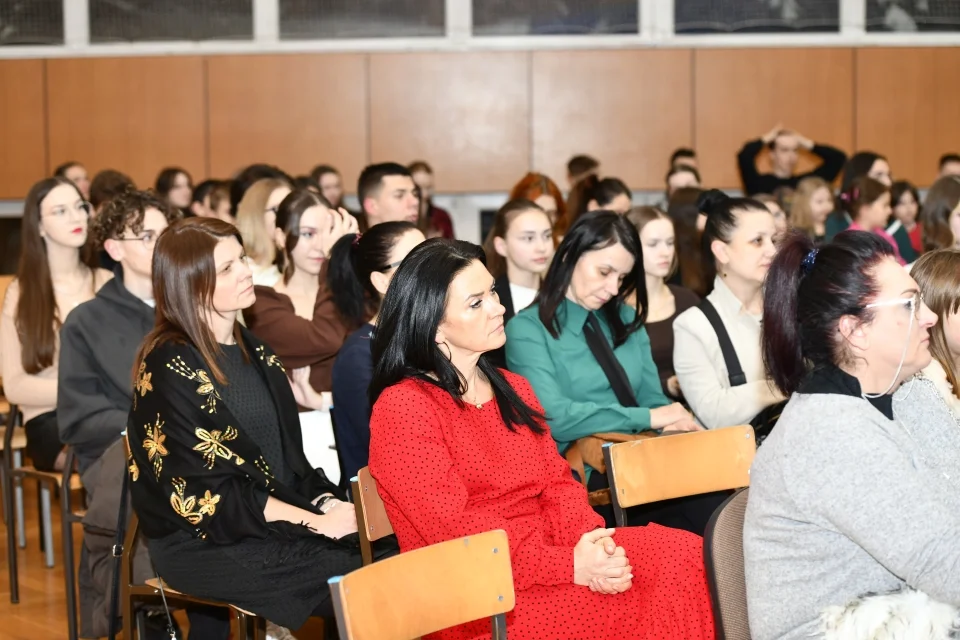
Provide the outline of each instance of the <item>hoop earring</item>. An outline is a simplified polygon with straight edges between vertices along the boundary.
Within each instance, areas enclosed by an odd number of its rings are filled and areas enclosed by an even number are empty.
[[[441,352],[441,354],[449,360],[447,361],[452,361],[452,353],[448,344],[445,341],[441,343],[437,343],[437,347]],[[443,352],[441,345],[446,347],[446,353]]]

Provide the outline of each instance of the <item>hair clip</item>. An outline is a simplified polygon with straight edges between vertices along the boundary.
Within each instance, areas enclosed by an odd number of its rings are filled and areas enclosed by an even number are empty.
[[[356,233],[355,237],[352,243],[353,246],[358,246],[359,242],[362,237],[362,233],[358,232],[359,233]]]
[[[816,258],[820,249],[814,248],[806,254],[801,263],[801,268],[803,272],[803,275],[809,275],[815,263]]]

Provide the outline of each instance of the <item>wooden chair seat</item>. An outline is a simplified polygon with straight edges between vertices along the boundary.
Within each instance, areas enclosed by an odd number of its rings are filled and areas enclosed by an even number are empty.
[[[26,437],[23,429],[18,429],[13,433],[10,446],[11,450],[21,450],[26,448]],[[6,427],[0,427],[0,451],[4,450],[4,436]],[[1,406],[0,408],[0,413],[6,413]]]
[[[159,578],[152,578],[145,580],[145,584],[159,592],[161,585],[163,590],[167,595],[187,599],[201,601],[205,599],[194,597],[179,591],[171,587]],[[255,614],[230,604],[230,607],[247,616],[254,617],[257,615]]]

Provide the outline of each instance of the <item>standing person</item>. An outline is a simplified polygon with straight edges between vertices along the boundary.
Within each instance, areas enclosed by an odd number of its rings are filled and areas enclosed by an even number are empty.
[[[674,337],[672,324],[680,314],[699,303],[699,297],[688,289],[668,282],[678,265],[673,221],[664,213],[653,207],[636,207],[625,216],[637,229],[643,249],[643,263],[648,302],[648,310],[645,327],[650,339],[652,356],[657,368],[664,393],[674,399],[683,399],[673,363]],[[634,306],[635,300],[627,300],[629,305]]]
[[[435,237],[454,238],[453,220],[447,211],[435,205],[432,200],[434,193],[434,175],[432,167],[425,161],[419,160],[411,163],[408,167],[412,177],[419,190],[420,206],[420,213],[418,225],[423,233],[428,237]]]
[[[583,640],[658,638],[713,639],[714,627],[705,581],[700,537],[658,526],[602,529],[603,520],[590,509],[584,488],[572,478],[569,467],[559,454],[532,386],[522,377],[496,368],[484,354],[503,345],[503,312],[479,247],[466,242],[432,239],[418,246],[404,260],[385,296],[373,348],[375,368],[370,390],[372,404],[370,468],[403,552],[491,529],[507,530],[517,603],[505,618],[510,638],[577,638]],[[437,633],[439,640],[490,638],[489,620],[480,620]],[[596,214],[590,214],[571,229],[569,239]]]
[[[113,275],[96,267],[94,260],[87,258],[85,248],[88,237],[91,209],[76,186],[66,178],[48,178],[35,183],[26,197],[21,232],[21,254],[16,278],[7,288],[0,318],[0,353],[5,394],[10,403],[20,405],[27,439],[27,452],[37,469],[45,471],[61,470],[64,463],[63,445],[60,440],[56,414],[58,386],[59,332],[70,313],[80,304],[91,299]]]
[[[815,175],[831,183],[839,175],[847,159],[845,152],[830,146],[816,143],[798,133],[785,129],[779,124],[761,138],[747,142],[738,154],[738,166],[746,195],[750,196],[761,193],[773,194],[779,187],[787,186],[793,188],[804,178]],[[821,158],[822,164],[812,171],[804,174],[794,175],[799,158],[798,151],[801,147]],[[756,167],[756,157],[765,146],[769,151],[772,173],[760,174]]]
[[[390,221],[407,221],[416,224],[419,219],[419,195],[410,171],[402,165],[391,162],[368,165],[361,173],[358,182],[357,196],[360,202],[361,210],[358,220],[361,233],[378,223]]]
[[[701,305],[687,310],[674,321],[674,364],[680,387],[695,416],[704,427],[712,429],[749,423],[767,408],[783,400],[768,378],[763,366],[760,344],[764,283],[769,266],[777,250],[773,240],[776,233],[773,217],[762,203],[748,198],[731,198],[719,190],[712,190],[703,194],[698,204],[707,216],[702,242],[708,272],[716,273],[712,291]],[[718,330],[726,331],[743,373],[743,383],[738,385],[730,379],[731,370],[724,357]],[[707,313],[716,314],[717,327]],[[704,312],[704,304],[711,305]]]
[[[367,392],[373,373],[371,344],[377,323],[380,304],[399,265],[412,249],[426,239],[413,223],[402,221],[380,223],[362,235],[346,234],[337,241],[331,252],[328,285],[333,294],[333,301],[344,321],[359,328],[346,339],[334,362],[332,376],[332,390],[337,448],[343,465],[343,476],[353,478],[361,468],[367,466],[370,437],[369,423],[371,407]]]
[[[158,576],[175,589],[209,600],[231,604],[286,627],[300,628],[310,615],[333,616],[328,579],[360,567],[360,551],[348,536],[358,531],[353,508],[321,470],[312,468],[304,456],[296,404],[284,367],[272,350],[240,325],[237,313],[255,302],[254,286],[238,231],[232,226],[214,218],[193,218],[173,224],[158,240],[154,253],[152,274],[158,320],[134,359],[135,401],[127,423],[131,500]]]

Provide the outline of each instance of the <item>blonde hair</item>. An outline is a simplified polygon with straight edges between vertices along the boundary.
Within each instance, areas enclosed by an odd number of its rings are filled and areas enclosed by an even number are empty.
[[[804,232],[812,237],[816,234],[812,217],[810,203],[813,195],[820,189],[827,189],[828,193],[832,192],[829,183],[823,179],[812,175],[800,181],[794,194],[792,204],[789,215],[791,226],[796,229]]]
[[[926,253],[918,259],[911,269],[911,275],[919,285],[925,304],[938,316],[938,322],[929,329],[931,354],[943,368],[955,396],[960,397],[960,374],[957,370],[947,344],[944,324],[946,319],[960,308],[960,251],[953,249],[941,249]]]
[[[289,183],[283,179],[271,178],[266,178],[257,181],[246,191],[237,208],[236,223],[243,239],[243,244],[248,256],[256,263],[261,265],[274,263],[276,256],[276,247],[274,238],[268,237],[264,217],[267,204],[272,193],[277,189],[283,187],[291,188]]]

